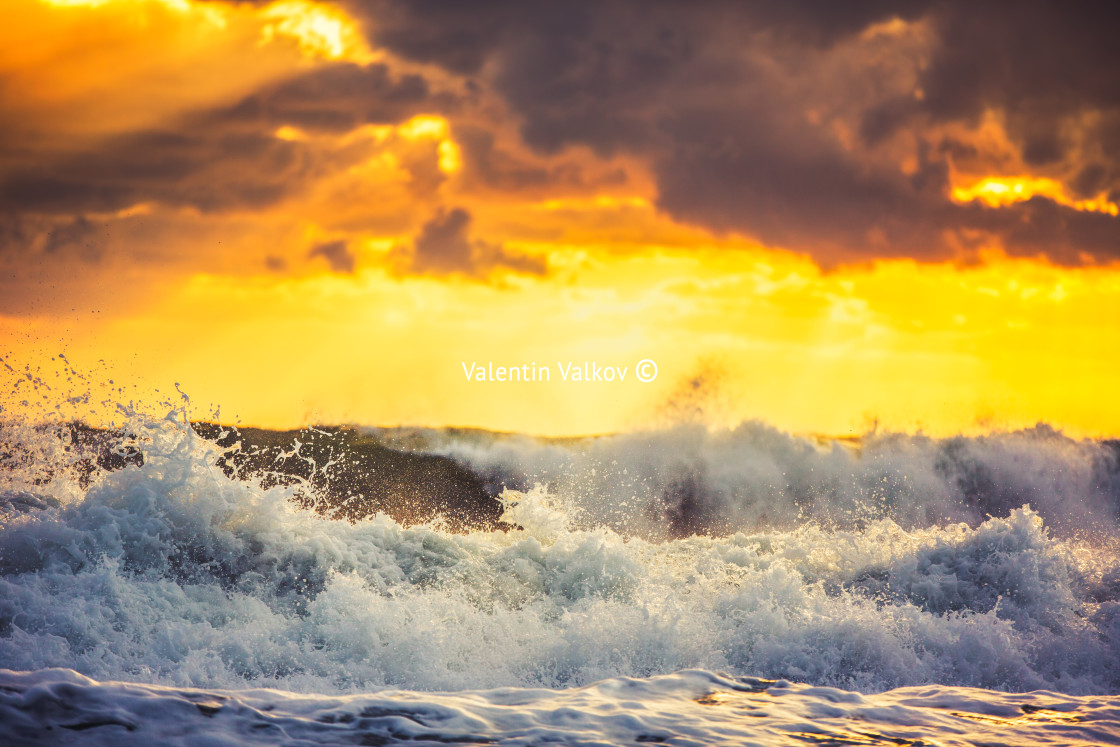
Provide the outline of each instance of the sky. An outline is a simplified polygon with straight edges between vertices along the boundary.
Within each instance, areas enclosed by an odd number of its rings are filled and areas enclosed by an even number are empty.
[[[1079,436],[1120,436],[1120,55],[1113,39],[1120,20],[1114,4],[943,2],[485,2],[361,0],[6,0],[0,35],[0,355],[10,376],[66,377],[66,370],[134,392],[180,387],[200,414],[220,409],[222,419],[284,429],[312,423],[478,427],[550,435],[583,435],[699,421],[718,427],[756,418],[796,433],[847,435],[879,428],[944,435],[1051,424]],[[549,381],[477,381],[469,372],[475,365],[550,368]],[[562,381],[559,368],[586,364],[627,369],[623,381]],[[658,366],[655,380],[639,381],[637,364],[648,359]]]

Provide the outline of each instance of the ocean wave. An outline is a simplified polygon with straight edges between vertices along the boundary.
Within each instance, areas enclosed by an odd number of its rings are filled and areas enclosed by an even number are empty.
[[[550,440],[476,432],[390,429],[366,429],[393,443],[422,444],[426,451],[450,456],[485,477],[493,493],[505,487],[525,491],[541,483],[588,526],[608,526],[621,533],[657,538],[686,536],[697,533],[726,534],[760,527],[790,529],[810,522],[838,528],[857,528],[874,519],[887,518],[908,529],[964,522],[974,527],[990,516],[1003,516],[1028,503],[1058,534],[1114,534],[1120,517],[1120,441],[1074,439],[1043,423],[1029,429],[978,436],[937,439],[919,434],[871,433],[857,439],[812,439],[788,434],[760,422],[748,422],[730,430],[712,430],[699,426],[682,426],[659,432],[622,434],[586,439]]]
[[[645,678],[694,668],[866,692],[933,683],[1011,691],[1047,689],[1076,695],[1120,691],[1120,561],[1098,535],[1052,533],[1032,503],[982,520],[940,522],[866,513],[856,521],[740,522],[736,531],[670,537],[619,531],[562,483],[501,493],[503,529],[451,532],[437,521],[407,526],[384,514],[342,521],[303,508],[298,495],[309,486],[231,477],[220,465],[224,449],[200,437],[182,417],[136,418],[120,433],[144,458],[95,474],[84,489],[56,476],[36,484],[25,461],[4,473],[7,510],[0,521],[0,666],[16,670],[73,669],[89,677],[175,686],[238,689],[267,686],[323,695],[393,688],[427,691],[509,687],[577,687],[620,676]],[[790,452],[786,483],[811,484],[820,465],[841,464],[823,477],[881,473],[898,462],[866,447],[861,454]],[[1094,461],[1109,446],[1062,442],[1071,478],[1065,497],[1098,469]],[[1009,436],[1025,454],[1035,442],[1034,465],[1055,459],[1049,434]],[[623,438],[590,450],[636,453]],[[984,443],[969,448],[1006,454],[1011,446]],[[1102,516],[1107,521],[1109,487],[1099,488]],[[728,456],[727,470],[741,476],[744,467]],[[751,432],[728,437],[740,445]],[[604,504],[618,496],[604,489]]]

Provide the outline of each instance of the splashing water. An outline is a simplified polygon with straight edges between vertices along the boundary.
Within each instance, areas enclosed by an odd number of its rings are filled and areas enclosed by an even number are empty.
[[[427,432],[428,450],[450,455],[499,486],[505,531],[448,532],[439,521],[406,526],[381,513],[354,522],[328,519],[294,499],[317,488],[308,481],[237,479],[219,466],[227,450],[199,436],[182,408],[157,419],[124,407],[125,420],[91,441],[76,438],[73,424],[35,425],[8,418],[0,432],[0,668],[37,674],[1,673],[0,721],[21,724],[31,698],[74,697],[132,714],[88,727],[146,734],[131,703],[140,696],[171,710],[202,699],[256,722],[262,696],[232,692],[264,687],[309,694],[267,697],[295,730],[324,728],[326,714],[380,728],[369,691],[385,691],[381,700],[460,710],[440,734],[488,733],[469,719],[482,718],[505,736],[528,727],[498,706],[572,710],[572,729],[622,741],[665,733],[665,724],[641,712],[624,729],[602,714],[637,698],[724,735],[706,707],[738,699],[744,677],[805,682],[782,691],[796,716],[770,708],[775,734],[831,712],[825,704],[900,687],[940,686],[875,696],[932,707],[988,699],[976,712],[1025,730],[1024,743],[1073,722],[1030,716],[1048,709],[1103,723],[1088,743],[1110,733],[1116,699],[1086,698],[1120,692],[1120,557],[1116,550],[1114,446],[1106,442],[1075,442],[1047,429],[942,442],[916,437],[868,439],[857,448],[815,445],[754,424],[726,434],[679,431],[564,443]],[[92,682],[68,670],[100,680],[209,691],[170,691]],[[875,698],[834,707],[840,716],[878,707]],[[994,691],[1061,692],[1013,703]],[[397,735],[433,728],[429,713]],[[385,688],[463,693],[428,696],[390,692]],[[946,724],[922,711],[935,733]],[[743,700],[739,711],[766,705]]]
[[[542,488],[503,495],[511,530],[452,534],[430,525],[405,527],[382,515],[354,523],[327,520],[293,503],[294,488],[233,480],[215,466],[220,451],[174,415],[129,423],[130,442],[143,448],[144,464],[98,475],[83,492],[68,484],[56,495],[20,470],[6,472],[5,519],[0,532],[0,662],[12,669],[68,667],[94,677],[173,685],[235,688],[262,685],[329,694],[390,686],[424,690],[511,686],[571,687],[618,675],[646,677],[693,667],[869,691],[932,682],[1009,690],[1052,689],[1071,693],[1114,692],[1120,685],[1120,578],[1114,556],[1074,540],[1051,537],[1038,514],[1025,506],[973,526],[958,524],[905,529],[889,518],[867,521],[857,529],[826,529],[812,522],[795,528],[652,541],[601,526],[580,529],[557,498]]]

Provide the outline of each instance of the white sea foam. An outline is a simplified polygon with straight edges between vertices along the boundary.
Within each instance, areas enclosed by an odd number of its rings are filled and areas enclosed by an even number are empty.
[[[463,432],[419,431],[415,433],[432,451],[450,456],[485,475],[493,486],[525,490],[541,483],[582,527],[607,526],[620,533],[657,538],[698,532],[724,534],[759,528],[791,529],[811,522],[833,527],[856,528],[871,520],[887,518],[908,529],[965,522],[974,527],[990,516],[1003,516],[1028,503],[1059,535],[1115,535],[1120,511],[1120,441],[1077,440],[1047,426],[985,436],[936,439],[921,435],[869,434],[856,441],[818,441],[794,436],[758,422],[747,422],[732,430],[713,431],[700,426],[682,426],[661,432],[625,434],[575,441],[554,441]],[[399,430],[369,429],[388,438],[403,438]]]
[[[774,529],[740,516],[740,529],[721,536],[690,536],[671,540],[626,533],[594,520],[591,504],[563,489],[508,492],[506,517],[518,530],[453,535],[430,526],[403,527],[381,515],[354,524],[325,520],[292,504],[292,489],[231,480],[215,464],[217,450],[173,416],[163,420],[134,419],[125,430],[144,451],[145,463],[98,476],[85,491],[60,478],[42,486],[18,469],[4,473],[8,509],[0,519],[0,666],[14,670],[71,669],[93,678],[174,686],[237,689],[267,687],[324,695],[397,688],[422,691],[586,686],[608,678],[656,676],[690,668],[788,680],[865,692],[932,683],[1010,691],[1045,689],[1074,694],[1115,693],[1120,686],[1120,562],[1095,538],[1051,537],[1039,514],[1024,506],[972,524],[913,520],[917,497],[896,518],[870,513],[855,522],[804,522]],[[832,499],[844,503],[844,475],[895,474],[901,455],[871,466],[835,449],[813,457],[796,443],[785,463],[770,468],[791,484],[838,485]],[[1046,440],[1027,433],[1018,449],[1030,457],[1014,478],[1025,484],[1038,465],[1059,457],[1071,466],[1097,446],[1073,444],[1064,456],[1054,457]],[[792,473],[836,463],[825,479]],[[1074,490],[1049,473],[1038,479],[1071,495]],[[1069,468],[1074,487],[1097,467]],[[970,442],[965,450],[1015,450]],[[728,457],[727,471],[755,470]],[[719,472],[718,448],[704,457]],[[732,445],[754,437],[750,431],[731,437]],[[665,454],[647,457],[652,469]],[[919,448],[906,440],[900,454]]]

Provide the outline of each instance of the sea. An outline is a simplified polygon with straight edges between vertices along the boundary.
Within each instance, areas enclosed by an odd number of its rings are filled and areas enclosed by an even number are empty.
[[[339,516],[321,480],[231,469],[229,452],[244,448],[233,429],[217,426],[224,438],[205,438],[183,409],[155,415],[120,406],[120,422],[81,443],[71,422],[31,422],[0,411],[0,744],[381,745],[389,744],[614,745],[1120,745],[1120,441],[1074,438],[1049,425],[950,438],[873,431],[856,438],[800,437],[755,421],[720,430],[689,423],[652,431],[563,440],[452,429],[351,428],[395,459],[425,459],[474,477],[501,520],[452,525],[439,515],[408,521],[410,497],[451,495],[438,475],[379,498],[364,515]],[[287,460],[299,459],[305,442],[344,434],[313,429],[292,435]],[[350,456],[341,448],[320,473]]]

